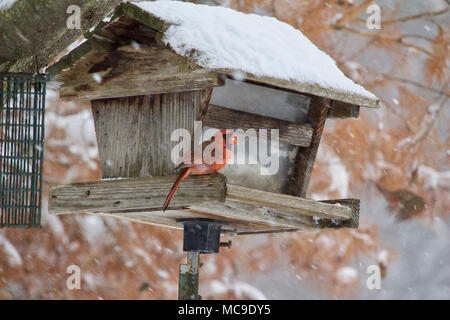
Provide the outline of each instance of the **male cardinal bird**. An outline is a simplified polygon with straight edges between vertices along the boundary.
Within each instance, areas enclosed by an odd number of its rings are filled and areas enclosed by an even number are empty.
[[[202,159],[201,163],[196,164],[194,160],[194,150],[192,150],[188,163],[182,162],[179,166],[180,172],[170,191],[167,196],[163,206],[163,212],[167,209],[181,182],[191,174],[200,175],[209,174],[220,170],[226,166],[232,155],[231,144],[237,144],[237,137],[227,130],[223,130],[214,135],[214,141],[211,140],[203,142],[202,147]],[[213,146],[214,147],[223,148],[223,159],[219,159],[220,161],[209,163],[211,164],[206,163],[203,157],[203,150],[212,143],[217,145]],[[213,150],[212,157],[216,156],[215,155]]]

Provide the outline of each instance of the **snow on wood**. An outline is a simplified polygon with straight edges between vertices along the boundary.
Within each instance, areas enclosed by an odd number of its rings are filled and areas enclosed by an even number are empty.
[[[334,95],[343,99],[342,93],[358,96],[362,105],[376,107],[378,103],[377,97],[345,76],[332,58],[318,48],[298,30],[289,25],[271,17],[266,17],[253,14],[244,14],[228,8],[213,6],[199,5],[176,1],[145,1],[132,4],[158,18],[164,22],[162,42],[170,47],[178,54],[194,59],[199,66],[217,70],[225,70],[232,74],[239,72],[261,79],[268,78],[280,80],[286,86],[286,82],[297,84],[306,84],[310,86],[299,85],[307,92],[314,94],[314,88],[324,88],[334,91]]]

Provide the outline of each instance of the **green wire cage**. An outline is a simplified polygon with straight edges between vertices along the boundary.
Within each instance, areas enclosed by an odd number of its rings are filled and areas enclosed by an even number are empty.
[[[0,227],[39,227],[41,218],[42,180],[43,168],[45,98],[47,75],[41,75],[10,73],[0,73],[0,200],[1,214]]]

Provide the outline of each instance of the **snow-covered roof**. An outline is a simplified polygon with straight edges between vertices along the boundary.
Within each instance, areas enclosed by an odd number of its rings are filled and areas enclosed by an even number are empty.
[[[128,5],[136,6],[151,17],[152,24],[163,33],[162,42],[179,54],[195,61],[199,66],[242,78],[301,92],[308,93],[362,106],[378,107],[377,97],[344,75],[331,57],[319,49],[297,29],[272,17],[261,16],[254,14],[245,14],[225,7],[201,5],[176,1],[146,1],[142,2],[129,2]]]

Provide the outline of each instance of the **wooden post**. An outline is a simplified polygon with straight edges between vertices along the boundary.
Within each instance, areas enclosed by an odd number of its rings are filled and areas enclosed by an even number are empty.
[[[179,276],[179,283],[178,300],[201,300],[198,290],[199,284],[199,274],[200,256],[199,252],[187,252],[187,264],[180,265]]]
[[[314,131],[312,137],[310,146],[305,148],[300,146],[298,149],[296,159],[293,170],[288,182],[286,193],[292,195],[304,198],[306,195],[311,175],[321,138],[330,105],[330,100],[325,98],[313,96],[308,110],[306,122],[311,125]]]
[[[338,119],[355,118],[359,118],[360,106],[352,104],[345,103],[337,101],[333,101],[332,104],[331,108],[328,113],[328,119]]]

